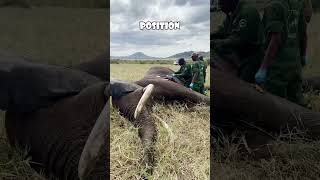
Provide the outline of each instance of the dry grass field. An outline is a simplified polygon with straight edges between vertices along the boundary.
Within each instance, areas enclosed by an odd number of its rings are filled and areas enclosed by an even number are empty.
[[[107,39],[106,26],[107,28],[107,14],[105,9],[83,9],[53,8],[48,7],[46,8],[33,8],[29,9],[15,8],[0,8],[0,52],[7,52],[27,57],[39,62],[64,66],[70,66],[79,62],[89,60],[105,52]],[[25,152],[10,147],[6,139],[4,123],[4,113],[0,111],[0,180],[24,180],[33,179],[31,180],[43,179],[43,177],[35,173],[30,167],[28,163],[29,159],[25,159]]]
[[[302,179],[320,179],[320,141],[305,142],[301,138],[290,143],[278,140],[277,143],[279,146],[272,155],[272,159],[253,160],[249,158],[243,158],[243,154],[237,151],[237,144],[230,144],[226,141],[227,148],[220,149],[212,154],[212,158],[213,160],[211,166],[214,179],[221,180],[231,180],[235,179],[240,180],[271,179],[299,180]],[[308,63],[304,70],[304,75],[305,77],[309,76],[320,75],[320,63],[319,59],[320,55],[318,48],[320,45],[320,31],[319,33],[320,25],[320,14],[314,14],[312,21],[309,25],[308,32],[309,39],[308,46]],[[320,99],[319,92],[312,92],[305,94],[305,97],[309,102],[310,107],[315,111],[320,111]],[[223,18],[222,14],[216,13],[211,13],[211,30],[214,31]],[[284,135],[285,136],[291,136],[292,139],[296,138],[294,134]],[[214,119],[214,113],[213,116],[213,121]]]
[[[149,179],[159,179],[163,180],[170,179],[187,179],[204,180],[209,179],[210,163],[209,158],[210,154],[209,150],[210,136],[209,138],[210,115],[208,106],[200,105],[193,108],[188,108],[184,105],[169,105],[157,104],[153,106],[153,113],[163,119],[169,126],[172,130],[174,137],[173,143],[171,143],[166,129],[157,121],[158,134],[155,151],[157,163],[153,175]],[[111,112],[111,142],[110,146],[111,166],[111,179],[115,180],[130,179],[139,179],[141,174],[145,174],[145,169],[139,165],[142,154],[142,146],[138,136],[138,131],[127,120],[120,116],[117,110],[112,108]],[[149,68],[153,66],[165,66],[177,71],[178,66],[170,65],[142,64],[111,64],[111,77],[122,80],[133,81],[140,79]],[[207,81],[209,84],[209,76]]]

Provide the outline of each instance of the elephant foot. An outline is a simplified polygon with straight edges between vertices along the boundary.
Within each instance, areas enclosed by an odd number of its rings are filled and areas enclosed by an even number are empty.
[[[154,89],[154,85],[153,84],[149,84],[149,85],[144,88],[143,87],[143,92],[144,92],[138,103],[134,113],[134,118],[137,119],[137,118],[141,113],[143,109],[143,108],[146,104],[150,98]]]
[[[105,179],[109,179],[109,152],[107,152],[108,147],[109,133],[108,134],[109,126],[109,101],[108,101],[99,116],[87,140],[81,155],[78,167],[78,175],[80,180],[86,180]]]

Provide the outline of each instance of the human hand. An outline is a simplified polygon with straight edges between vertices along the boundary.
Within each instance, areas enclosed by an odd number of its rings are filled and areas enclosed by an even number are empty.
[[[262,84],[266,81],[267,69],[265,68],[260,68],[256,74],[255,75],[255,80],[256,84],[260,85],[261,84]]]
[[[307,60],[306,56],[302,56],[301,59],[301,64],[303,68],[306,64],[307,62]]]

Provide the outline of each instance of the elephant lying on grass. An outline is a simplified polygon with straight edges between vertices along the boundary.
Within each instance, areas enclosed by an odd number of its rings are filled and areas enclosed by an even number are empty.
[[[166,75],[170,75],[175,72],[169,68],[163,67],[152,67],[148,70],[143,78],[137,81],[133,82],[135,84],[141,87],[145,87],[149,84],[153,84],[155,86],[153,94],[154,99],[159,101],[165,100],[165,103],[169,103],[174,101],[185,102],[193,104],[198,103],[203,103],[209,106],[210,102],[210,98],[206,96],[191,90],[188,88],[184,87],[182,82],[177,82],[169,81],[166,77]],[[104,54],[94,60],[86,63],[75,66],[75,68],[80,69],[80,70],[104,79],[106,78],[105,74],[101,73],[100,67],[107,58]]]
[[[174,71],[168,68],[162,67],[153,67],[148,70],[143,78],[137,81],[133,82],[134,86],[142,88],[150,84],[154,85],[154,90],[152,94],[153,99],[157,102],[168,103],[179,102],[186,103],[190,105],[201,103],[209,105],[210,101],[210,98],[201,94],[184,87],[182,83],[177,83],[170,81],[166,79],[166,75],[171,75]],[[130,116],[124,115],[135,125],[136,123],[140,124],[139,133],[143,140],[146,138],[148,139],[145,144],[151,145],[147,149],[145,160],[149,166],[154,166],[153,146],[155,142],[154,141],[156,138],[157,132],[154,119],[151,115],[151,111],[148,105],[145,112],[141,114],[145,117],[143,121],[145,122],[142,127],[140,122],[135,120],[132,114],[135,114],[129,112]],[[95,60],[89,62],[84,66],[80,65],[75,67],[90,74],[97,74],[99,66],[103,63],[103,60],[107,57],[101,56]],[[114,101],[114,96],[112,101],[115,107],[124,107],[119,109],[122,115],[127,111],[128,111],[126,107],[131,107],[130,102],[128,105],[128,100],[122,98],[127,97],[128,99],[135,94],[129,94],[118,99]],[[147,145],[144,147],[148,147]]]
[[[146,72],[145,76],[141,79],[135,82],[137,84],[144,87],[149,84],[154,84],[155,86],[155,90],[154,94],[156,95],[155,98],[156,100],[160,100],[164,99],[167,102],[177,101],[181,102],[192,103],[192,104],[201,103],[208,105],[210,104],[210,98],[204,95],[203,95],[183,86],[183,83],[178,81],[174,82],[163,77],[165,77],[174,73],[174,71],[168,68],[162,67],[152,67]]]
[[[0,101],[1,109],[6,111],[5,116],[5,123],[7,136],[11,145],[23,148],[28,148],[29,155],[32,157],[31,166],[38,171],[44,170],[47,175],[52,175],[61,179],[105,179],[109,177],[109,154],[108,150],[109,138],[109,107],[110,85],[106,78],[103,80],[97,77],[81,71],[68,68],[31,63],[22,58],[4,55],[0,57],[0,72],[1,88]],[[120,96],[126,96],[132,93],[136,96],[130,97],[130,112],[124,112],[129,116],[131,112],[135,112],[137,121],[144,116],[147,112],[142,108],[135,110],[136,106],[141,107],[147,101],[139,99],[146,94],[150,94],[153,88],[137,88],[129,92],[125,89],[129,84],[122,83],[122,86],[118,86],[118,91],[124,93]],[[107,71],[107,63],[102,64]],[[121,97],[126,101],[127,97]]]
[[[306,132],[305,136],[316,139],[320,139],[320,113],[312,111],[306,108],[293,103],[287,100],[258,89],[253,85],[243,81],[236,77],[235,73],[236,71],[231,65],[224,61],[219,56],[213,56],[211,64],[211,73],[213,89],[213,95],[214,101],[212,109],[212,113],[214,118],[212,123],[213,127],[212,133],[216,136],[217,128],[225,132],[231,132],[236,129],[245,130],[254,129],[264,137],[263,139],[259,139],[257,134],[248,138],[248,146],[253,149],[271,142],[274,139],[269,135],[278,134],[282,131],[292,131],[295,129],[303,130]]]

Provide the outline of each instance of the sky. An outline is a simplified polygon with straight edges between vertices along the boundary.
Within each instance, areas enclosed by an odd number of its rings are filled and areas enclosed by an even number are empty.
[[[111,56],[125,56],[130,55],[136,52],[142,52],[149,56],[158,57],[167,57],[185,51],[209,51],[210,47],[209,43],[210,23],[210,0],[111,0],[110,25],[110,52]],[[180,21],[180,30],[140,30],[139,25],[139,21]]]

